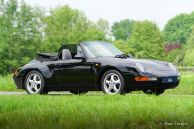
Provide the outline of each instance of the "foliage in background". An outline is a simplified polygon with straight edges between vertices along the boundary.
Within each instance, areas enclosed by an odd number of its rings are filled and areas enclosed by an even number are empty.
[[[183,51],[181,47],[180,49],[176,49],[172,50],[169,52],[165,52],[164,56],[165,54],[165,60],[173,63],[178,66],[183,66],[183,62],[185,53],[184,50]]]
[[[169,43],[167,44],[165,44],[164,48],[165,46],[164,50],[165,52],[169,52],[173,50],[180,49],[182,48],[182,45],[179,43],[172,43],[174,44]]]
[[[167,43],[169,44],[164,44],[164,48],[165,58],[167,61],[172,62],[176,65],[181,66],[183,65],[184,54],[183,45],[179,43],[175,43],[171,44],[173,43]]]
[[[194,32],[191,33],[194,22],[194,12],[190,14],[181,14],[171,19],[166,25],[163,32],[160,31],[156,24],[148,21],[137,21],[126,19],[120,21],[113,24],[111,28],[106,20],[100,19],[95,23],[91,21],[81,12],[68,6],[59,7],[53,10],[47,15],[40,9],[26,5],[23,1],[15,0],[0,0],[0,71],[0,75],[8,74],[15,69],[22,66],[34,58],[37,51],[52,52],[57,52],[57,51],[61,44],[70,44],[74,43],[76,44],[84,41],[95,40],[101,40],[110,41],[125,53],[130,53],[138,58],[143,58],[160,59],[173,62],[177,65],[186,66],[194,66],[194,49],[193,45],[194,41]]]
[[[194,33],[191,34],[192,28],[194,25],[194,12],[190,13],[192,14],[180,14],[169,20],[164,29],[165,45],[172,45],[177,46],[177,44],[181,44],[182,47],[180,48],[174,48],[166,53],[167,54],[166,59],[169,61],[173,62],[177,65],[194,65],[194,63],[192,63],[192,61],[193,55],[192,57],[193,52],[192,48],[189,48],[188,45],[187,45],[189,41],[188,41],[190,38]],[[187,50],[188,48],[190,49],[188,50]]]
[[[194,24],[194,12],[190,14],[181,14],[176,16],[170,20],[169,20],[164,29],[164,32],[165,42],[170,43],[179,43],[184,44],[186,43],[189,36],[191,32],[192,28],[192,27]]]
[[[36,52],[38,49],[42,41],[42,30],[41,32],[42,25],[41,21],[42,13],[40,9],[34,8],[31,7],[22,2],[18,2],[17,0],[11,0],[5,1],[1,0],[0,3],[0,38],[1,36],[0,45],[0,74],[5,74],[12,71],[14,69],[26,63],[35,56]]]
[[[113,46],[114,45],[119,49],[123,51],[121,52],[125,52],[123,53],[128,54],[132,51],[129,46],[128,42],[125,41],[121,39],[120,40],[116,40],[113,42]]]
[[[117,40],[121,39],[126,41],[129,37],[130,37],[134,22],[135,21],[128,20],[130,19],[124,19],[126,20],[122,20],[119,22],[115,22],[112,27],[112,32],[115,39]]]
[[[132,30],[132,34],[130,38],[128,40],[129,46],[131,50],[131,52],[135,57],[140,58],[145,58],[158,59],[162,59],[163,57],[163,49],[164,51],[163,44],[163,36],[161,32],[155,23],[153,23],[149,21],[136,21]]]
[[[193,26],[192,32],[190,36],[186,45],[185,46],[185,50],[186,52],[184,60],[184,64],[188,66],[194,66],[194,28]]]
[[[45,16],[44,12],[37,8],[33,8],[27,5],[23,1],[19,2],[16,0],[10,0],[6,1],[0,0],[0,38],[1,36],[0,45],[0,74],[5,74],[9,73],[15,69],[22,66],[35,57],[37,51],[41,51],[52,52],[56,52],[62,43],[67,44],[75,43],[79,43],[83,41],[92,40],[106,40],[106,36],[108,32],[108,23],[104,20],[99,20],[97,24],[92,22],[81,12],[77,10],[72,9],[67,6],[60,7],[53,10],[49,16]]]
[[[79,10],[73,9],[68,6],[63,6],[55,9],[54,9],[48,17],[46,17],[44,21],[46,25],[45,32],[45,41],[42,47],[42,50],[49,52],[57,51],[61,44],[76,44],[84,41],[91,40],[105,40],[105,32],[94,23],[87,19],[87,17],[81,12]]]
[[[187,50],[184,58],[184,65],[187,66],[194,66],[194,49],[189,49],[191,50]]]
[[[100,29],[100,31],[104,33],[105,39],[106,40],[111,40],[112,36],[110,29],[111,31],[111,29],[109,25],[108,21],[107,21],[103,19],[99,19],[96,24],[97,24],[98,29]]]

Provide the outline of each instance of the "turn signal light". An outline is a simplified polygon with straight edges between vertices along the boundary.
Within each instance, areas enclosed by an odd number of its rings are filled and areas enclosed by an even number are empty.
[[[135,77],[135,80],[138,81],[149,81],[150,80],[149,77],[145,76],[141,76],[139,77]]]
[[[135,77],[135,81],[157,81],[157,77],[152,77],[142,76],[138,76],[140,77]]]

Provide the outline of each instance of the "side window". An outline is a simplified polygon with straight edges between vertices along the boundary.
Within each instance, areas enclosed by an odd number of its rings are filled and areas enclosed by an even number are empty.
[[[84,56],[82,50],[80,46],[78,44],[77,49],[77,55],[75,56],[83,57]]]

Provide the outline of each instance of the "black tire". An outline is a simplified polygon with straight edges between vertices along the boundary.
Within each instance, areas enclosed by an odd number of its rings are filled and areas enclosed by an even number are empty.
[[[24,83],[25,89],[28,94],[48,94],[48,92],[45,87],[45,81],[42,75],[37,71],[31,71],[26,75]],[[28,78],[33,75],[38,75],[38,76],[41,81],[40,85],[39,83],[38,86],[39,84],[39,89],[37,93],[33,93],[29,90],[27,82],[28,82]]]
[[[144,90],[142,91],[146,94],[153,95],[157,95],[157,96],[162,94],[166,91],[163,89],[157,89],[153,90]]]
[[[115,95],[113,94],[115,93],[112,94],[108,92],[107,92],[106,88],[106,84],[105,86],[104,84],[106,80],[105,80],[107,76],[112,74],[115,75],[113,74],[117,75],[118,78],[119,76],[120,82],[120,88],[119,88],[117,93],[114,94],[125,94],[125,82],[123,77],[121,73],[116,70],[108,70],[108,71],[104,73],[101,79],[101,88],[105,94]]]
[[[78,95],[81,94],[85,94],[89,91],[70,91],[70,93]]]

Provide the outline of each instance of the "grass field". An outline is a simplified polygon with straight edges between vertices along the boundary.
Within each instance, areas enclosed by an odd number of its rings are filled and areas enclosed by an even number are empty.
[[[15,85],[13,81],[13,79],[11,75],[6,75],[8,76],[0,76],[0,91],[16,91],[16,89]]]
[[[185,94],[190,95],[194,95],[194,72],[182,72],[181,75],[181,80],[179,86],[177,88],[168,90],[164,93],[166,94],[180,94],[184,95]]]
[[[102,95],[98,96],[94,95],[84,95],[80,96],[70,95],[57,95],[53,96],[49,95],[45,96],[35,96],[29,95],[11,96],[5,95],[0,97],[0,129],[122,129],[132,128],[135,129],[139,129],[141,128],[146,129],[175,128],[190,129],[194,128],[194,97],[185,96],[187,97],[179,96],[152,96],[142,95],[110,96]]]
[[[128,128],[137,129],[161,129],[176,128],[185,129],[190,129],[194,128],[194,97],[190,96],[178,96],[168,95],[171,94],[194,95],[194,73],[190,72],[183,72],[180,84],[176,89],[168,90],[161,96],[157,96],[139,95],[140,92],[131,92],[138,94],[134,95],[125,95],[109,96],[101,94],[75,95],[45,95],[47,96],[39,95],[0,95],[0,129],[124,129]],[[0,91],[17,91],[13,82],[11,75],[4,77],[0,77]]]
[[[181,80],[180,84],[177,88],[168,90],[164,93],[167,94],[183,94],[194,95],[194,72],[182,72],[181,75]],[[9,76],[5,76],[5,77],[0,76],[0,91],[23,91],[21,90],[17,90],[14,83],[12,78],[10,74]],[[141,92],[132,92],[135,93],[143,93]]]

